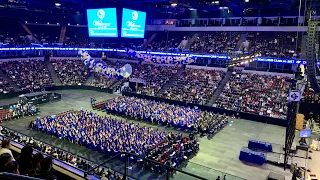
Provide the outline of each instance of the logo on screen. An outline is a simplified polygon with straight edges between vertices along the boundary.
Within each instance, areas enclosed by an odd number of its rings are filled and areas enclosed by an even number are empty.
[[[134,21],[138,19],[138,13],[135,11],[133,11],[132,14],[132,18]]]
[[[103,19],[105,16],[105,11],[101,9],[99,11],[98,9],[97,15],[99,19]]]

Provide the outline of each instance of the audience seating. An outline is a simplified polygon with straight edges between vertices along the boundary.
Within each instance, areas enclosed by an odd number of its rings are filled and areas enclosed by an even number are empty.
[[[55,60],[51,60],[51,62],[55,70],[58,77],[63,85],[80,85],[84,84],[88,77],[90,72],[89,70],[81,60],[67,59],[53,59]]]
[[[214,106],[225,109],[250,113],[277,118],[285,119],[287,111],[287,103],[288,91],[290,86],[290,82],[286,81],[290,78],[280,76],[262,75],[250,73],[244,73],[240,71],[234,71],[230,79],[225,86],[223,91],[220,95]]]
[[[170,78],[176,74],[179,68],[178,66],[165,66],[149,64],[141,64],[135,69],[134,69],[133,73],[130,78],[134,78],[141,79],[145,82],[142,87],[138,87],[138,89],[136,89],[137,93],[142,94],[154,96],[170,79]]]
[[[53,82],[50,74],[44,62],[40,60],[36,59],[31,59],[29,60],[15,61],[11,61],[3,63],[2,65],[2,69],[4,69],[6,73],[12,80],[14,82],[23,90],[30,90],[41,89],[45,87],[49,87],[53,85]]]
[[[197,37],[190,47],[190,51],[193,52],[204,53],[221,54],[225,54],[229,52],[229,51],[233,51],[236,46],[240,36],[239,33],[231,32],[214,32],[206,33],[208,32],[204,33],[200,33],[199,37]]]
[[[279,32],[275,33],[271,32],[250,32],[248,33],[247,34],[247,39],[250,43],[250,48],[248,49],[252,52],[259,52],[263,55],[261,56],[270,57],[277,57],[288,58],[297,57],[300,52],[300,47],[301,41],[296,39],[298,38],[296,37],[297,33],[295,32]],[[296,49],[296,46],[297,42],[295,41],[298,41],[298,49]]]
[[[211,70],[199,69],[187,68],[177,79],[169,89],[158,96],[163,98],[180,101],[184,101],[190,103],[205,105],[213,94],[223,77],[225,73],[222,71]]]

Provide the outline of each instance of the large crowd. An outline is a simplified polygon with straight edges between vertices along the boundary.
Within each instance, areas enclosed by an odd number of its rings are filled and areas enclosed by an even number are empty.
[[[295,32],[281,33],[281,32],[274,34],[276,33],[264,32],[249,32],[251,33],[247,33],[247,39],[249,42],[249,46],[250,44],[248,51],[255,52],[260,52],[262,56],[269,57],[291,58],[293,57],[297,59],[301,50],[300,48],[301,40],[297,40],[297,33]]]
[[[63,85],[83,85],[87,79],[90,73],[90,71],[80,59],[51,59],[51,62],[58,77]]]
[[[143,80],[143,85],[138,87],[136,90],[138,94],[144,94],[148,95],[155,96],[157,92],[159,92],[162,87],[168,82],[173,75],[177,73],[179,66],[165,66],[149,64],[141,64],[135,69],[134,70],[132,76],[131,74],[131,78]]]
[[[220,95],[214,106],[225,109],[243,112],[247,112],[255,114],[277,118],[286,119],[286,114],[288,109],[287,104],[288,91],[291,83],[286,80],[290,79],[282,76],[261,75],[250,73],[244,73],[240,71],[234,71],[230,79],[225,86],[223,91]]]
[[[222,115],[211,114],[208,117],[206,112],[201,112],[198,108],[194,108],[172,105],[165,103],[158,102],[150,100],[136,98],[134,97],[126,97],[122,96],[124,97],[119,97],[103,102],[105,108],[107,112],[114,113],[120,115],[124,115],[133,118],[143,119],[143,120],[154,123],[173,127],[177,129],[184,130],[188,130],[194,132],[198,132],[212,134],[216,132],[220,129],[224,127],[228,122],[226,117]]]
[[[167,90],[158,96],[163,98],[175,100],[180,101],[184,101],[190,103],[205,105],[213,94],[217,88],[220,82],[224,76],[224,72],[222,71],[211,70],[199,69],[187,68],[177,79],[177,80],[173,82],[172,86]]]
[[[53,85],[53,82],[49,71],[44,62],[40,60],[36,59],[29,59],[31,60],[15,61],[11,61],[5,62],[1,64],[2,66],[1,68],[6,71],[7,76],[11,78],[11,80],[17,84],[17,86],[23,90],[30,90],[41,89],[45,87],[49,87]]]
[[[239,33],[227,32],[214,32],[210,33],[201,33],[195,40],[192,44],[190,48],[191,53],[192,52],[207,53],[216,54],[225,54],[235,49],[236,46],[239,39]]]
[[[143,127],[138,124],[130,123],[126,121],[117,120],[111,117],[101,116],[88,111],[81,110],[79,111],[68,111],[55,116],[48,116],[43,118],[39,118],[31,123],[31,127],[35,129],[57,137],[69,140],[70,142],[77,143],[93,150],[108,154],[109,155],[115,155],[122,152],[129,152],[144,157],[153,156],[151,157],[157,156],[157,160],[161,163],[168,162],[174,164],[174,167],[178,167],[184,159],[198,150],[198,144],[195,138],[186,137],[181,134],[177,134],[169,133],[148,127]],[[168,157],[168,151],[173,152],[172,156]]]

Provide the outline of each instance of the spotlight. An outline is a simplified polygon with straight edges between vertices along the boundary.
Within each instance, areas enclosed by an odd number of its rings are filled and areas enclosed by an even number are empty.
[[[212,4],[219,4],[219,1],[212,1]]]
[[[59,3],[55,3],[55,6],[60,7],[62,5]]]
[[[246,3],[250,2],[248,1],[250,0],[245,0]]]
[[[171,6],[173,7],[177,6],[177,3],[172,3]]]
[[[194,8],[189,8],[189,10],[193,11],[197,9]]]

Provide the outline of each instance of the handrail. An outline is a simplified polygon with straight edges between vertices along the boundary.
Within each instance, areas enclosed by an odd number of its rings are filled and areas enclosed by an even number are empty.
[[[43,180],[41,179],[28,176],[21,175],[15,174],[4,172],[0,172],[0,176],[1,180],[3,178],[5,179],[9,177],[10,178],[19,179],[34,180]]]
[[[89,173],[90,172],[97,168],[101,167],[103,165],[108,162],[121,155],[121,153],[118,153],[118,154],[109,158],[105,161],[102,163],[101,163],[95,167],[92,168],[84,172],[84,177],[86,178]]]
[[[129,156],[133,156],[158,165],[164,167],[165,167],[166,170],[170,170],[179,172],[190,176],[201,180],[209,180],[207,179],[194,174],[192,174],[188,172],[181,170],[178,169],[164,164],[162,164],[159,162],[155,161],[151,159],[146,158],[132,153],[126,152],[122,152],[118,154],[111,158],[110,158],[104,162],[97,166],[85,172],[85,176],[86,175],[90,172],[99,167],[108,162],[112,159],[116,157],[121,155],[125,155],[126,159],[125,166],[125,172],[124,176],[126,177],[127,176],[126,172],[127,166],[127,159]],[[168,177],[168,173],[167,171],[167,175]]]

